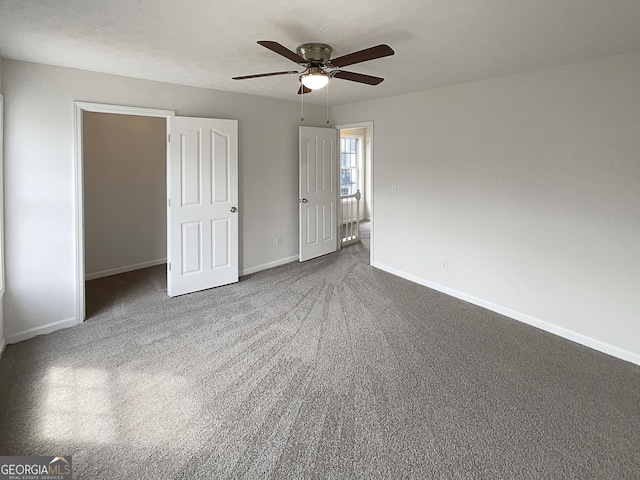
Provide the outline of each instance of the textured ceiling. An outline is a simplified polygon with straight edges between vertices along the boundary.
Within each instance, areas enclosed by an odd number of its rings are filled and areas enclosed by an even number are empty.
[[[385,77],[385,82],[375,87],[334,79],[330,85],[330,104],[335,105],[394,95],[625,52],[640,50],[640,0],[378,0],[324,0],[316,2],[293,0],[37,0],[0,0],[0,57],[70,67],[161,81],[292,100],[297,100],[298,77],[293,75],[234,81],[231,76],[295,69],[297,65],[258,45],[257,40],[274,40],[293,50],[300,44],[313,41],[327,43],[334,47],[334,57],[381,43],[389,44],[396,52],[395,56],[351,66],[344,70]],[[327,100],[324,90],[305,95],[305,101],[323,103]]]

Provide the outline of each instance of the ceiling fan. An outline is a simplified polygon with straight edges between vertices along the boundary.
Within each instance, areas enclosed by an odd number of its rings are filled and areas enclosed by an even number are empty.
[[[298,46],[295,53],[275,41],[258,41],[257,43],[305,68],[302,72],[292,70],[234,77],[233,80],[239,80],[271,76],[293,74],[300,74],[299,79],[301,85],[298,94],[304,94],[324,87],[332,78],[336,78],[371,85],[377,85],[382,82],[384,78],[340,70],[343,67],[392,55],[395,53],[388,45],[382,44],[335,58],[331,60],[332,47],[322,43],[306,43]]]

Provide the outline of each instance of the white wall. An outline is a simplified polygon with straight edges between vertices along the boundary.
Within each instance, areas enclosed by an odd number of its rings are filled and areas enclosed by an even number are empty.
[[[167,253],[166,237],[166,118],[89,112],[84,112],[83,117],[84,200],[85,236],[85,273],[88,278],[95,278],[165,262]]]
[[[73,118],[73,100],[173,110],[179,115],[239,119],[240,242],[239,255],[240,269],[245,271],[297,255],[298,180],[297,175],[299,107],[295,93],[291,102],[142,80],[71,69],[7,60],[2,61],[2,91],[5,96],[6,257],[5,332],[8,341],[15,341],[75,323],[74,250]],[[305,125],[325,126],[326,110],[322,106],[305,105]],[[276,235],[283,236],[283,246],[275,246]]]
[[[640,52],[356,104],[333,107],[335,124],[374,120],[374,213],[376,266],[458,296],[640,364]],[[391,194],[390,185],[397,184],[397,194]],[[441,265],[446,257],[448,270]]]

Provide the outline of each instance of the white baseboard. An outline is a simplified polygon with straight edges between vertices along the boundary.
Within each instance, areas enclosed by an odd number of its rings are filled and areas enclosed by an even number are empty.
[[[248,268],[243,270],[239,272],[239,276],[243,276],[255,273],[272,268],[279,266],[299,260],[299,255],[288,257],[264,264],[257,266]]]
[[[5,339],[7,344],[17,343],[32,338],[36,336],[50,333],[58,330],[76,325],[76,318],[71,318],[47,324],[42,326],[29,329],[15,334],[9,335]]]
[[[87,281],[127,272],[159,265],[167,263],[166,258],[151,261],[139,263],[93,273],[87,274],[85,276],[85,280]]]
[[[371,266],[429,288],[433,289],[514,319],[548,332],[590,348],[629,362],[640,365],[640,355],[617,347],[568,329],[514,310],[450,288],[440,285],[377,262]]]

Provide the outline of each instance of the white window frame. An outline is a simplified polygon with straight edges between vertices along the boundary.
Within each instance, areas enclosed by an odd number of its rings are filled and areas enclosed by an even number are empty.
[[[355,167],[351,167],[351,169],[356,171],[356,176],[357,180],[355,184],[357,190],[363,191],[363,180],[361,179],[362,165],[364,157],[364,153],[363,146],[365,139],[364,135],[346,135],[340,134],[340,140],[345,139],[357,139],[356,165]],[[341,177],[341,172],[343,169],[341,160],[342,158],[342,146],[341,144],[340,153],[340,179]],[[342,183],[340,183],[340,196],[342,196]],[[356,194],[355,190],[352,194]]]

